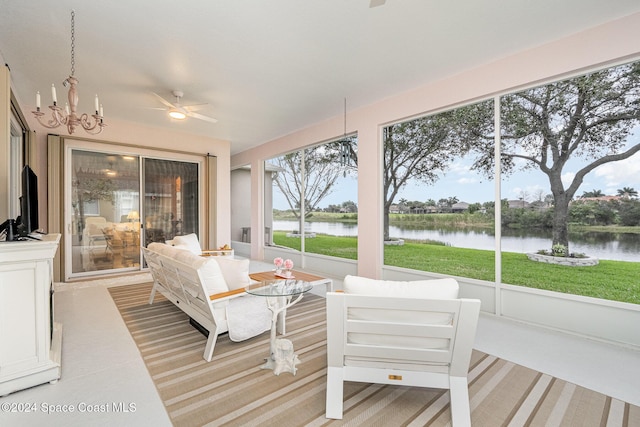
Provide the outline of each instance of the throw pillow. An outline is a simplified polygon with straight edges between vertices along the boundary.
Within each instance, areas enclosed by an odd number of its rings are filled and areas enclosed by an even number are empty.
[[[210,259],[201,257],[185,250],[174,250],[174,259],[195,269],[199,270],[203,286],[208,295],[211,295],[223,292],[227,292],[229,289],[219,266]]]
[[[191,252],[199,256],[202,252],[198,238],[195,232],[187,235],[179,236],[174,237],[173,242],[174,247],[183,249],[187,249]]]
[[[225,292],[230,290],[219,266],[216,262],[210,259],[203,259],[202,264],[200,268],[200,272],[205,290],[209,291],[209,295]]]
[[[150,251],[156,252],[160,254],[166,254],[169,249],[170,251],[170,246],[161,243],[155,242],[151,242],[147,247]]]
[[[218,263],[219,265],[229,290],[233,290],[243,288],[250,284],[251,280],[249,276],[249,259],[236,259],[225,257],[211,257],[210,260]]]

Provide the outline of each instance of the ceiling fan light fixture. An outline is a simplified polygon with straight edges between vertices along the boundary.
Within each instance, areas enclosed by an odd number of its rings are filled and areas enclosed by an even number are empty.
[[[207,121],[211,123],[216,123],[217,119],[197,113],[192,111],[201,105],[205,105],[207,104],[184,105],[181,104],[181,99],[183,95],[183,91],[175,90],[171,92],[176,98],[174,102],[169,101],[156,93],[152,92],[152,93],[166,108],[158,108],[167,112],[171,118],[178,120],[183,120],[187,118],[192,118]]]
[[[178,110],[174,109],[173,109],[169,111],[169,116],[175,119],[182,120],[186,118],[186,115],[182,112]]]

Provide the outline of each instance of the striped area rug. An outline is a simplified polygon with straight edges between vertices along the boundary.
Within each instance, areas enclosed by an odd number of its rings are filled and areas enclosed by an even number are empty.
[[[322,426],[331,424],[349,426],[450,426],[449,394],[441,390],[396,386],[387,386],[348,382],[345,386],[344,420],[338,421],[325,419],[326,343],[326,318],[324,298],[309,294],[287,312],[287,334],[301,360],[296,376],[286,373],[276,376],[271,371],[259,369],[269,349],[269,332],[238,344],[231,342],[226,335],[219,337],[212,362],[207,363],[202,357],[206,338],[189,324],[188,317],[160,295],[152,306],[148,304],[151,283],[108,288],[141,354],[174,425],[179,426]],[[469,389],[473,426],[640,426],[640,408],[567,382],[474,350],[469,373]]]

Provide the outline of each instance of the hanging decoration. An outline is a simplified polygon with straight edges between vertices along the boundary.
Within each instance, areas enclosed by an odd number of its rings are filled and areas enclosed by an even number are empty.
[[[350,142],[347,136],[346,130],[347,126],[347,101],[344,97],[344,127],[343,138],[340,144],[340,165],[344,168],[343,172],[343,176],[346,177],[346,168],[350,165],[351,161],[351,151]]]

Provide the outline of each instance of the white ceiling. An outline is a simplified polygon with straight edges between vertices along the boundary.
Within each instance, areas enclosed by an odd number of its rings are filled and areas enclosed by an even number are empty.
[[[547,42],[640,11],[640,0],[387,0],[383,6],[369,8],[369,0],[194,0],[183,1],[137,0],[103,2],[80,0],[0,0],[0,53],[12,71],[12,85],[25,110],[34,109],[36,90],[41,91],[43,107],[50,104],[50,84],[55,83],[64,98],[63,80],[71,73],[70,14],[75,9],[75,75],[79,80],[80,112],[91,112],[95,93],[99,93],[107,121],[114,118],[174,129],[231,141],[232,154],[343,113],[345,97],[349,110]],[[164,112],[150,109],[161,106],[152,91],[170,99],[174,88],[185,92],[183,103],[208,103],[199,113],[217,118],[217,124],[191,119],[180,122],[170,120]]]

